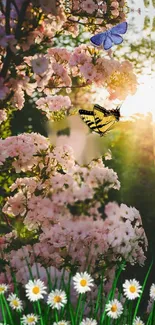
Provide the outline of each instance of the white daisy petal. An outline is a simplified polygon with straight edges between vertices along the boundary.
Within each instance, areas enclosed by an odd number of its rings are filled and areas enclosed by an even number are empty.
[[[155,300],[155,284],[152,284],[150,288],[150,298],[154,300]]]
[[[73,282],[75,290],[79,293],[84,293],[88,291],[91,291],[91,288],[90,287],[94,286],[93,279],[87,272],[83,272],[85,273],[77,273],[73,278]]]
[[[15,310],[20,311],[23,309],[22,302],[17,296],[16,294],[11,293],[8,297],[7,299],[9,302],[11,308]]]
[[[134,279],[132,280],[126,280],[124,284],[123,283],[123,288],[124,294],[129,300],[133,300],[139,297],[141,292],[141,288],[142,288],[138,281]]]
[[[54,322],[53,325],[70,325],[70,322],[62,320],[58,322]]]
[[[82,325],[97,325],[97,324],[96,320],[95,320],[91,318],[92,319],[86,318],[85,320],[81,320],[83,321],[79,324]]]
[[[3,283],[1,283],[0,286],[0,295],[6,293],[4,292],[8,291],[9,286]]]
[[[106,304],[105,308],[108,316],[114,319],[120,318],[118,317],[122,314],[123,310],[123,307],[121,303],[116,299],[115,299],[111,301],[107,304]]]
[[[145,325],[144,322],[139,318],[141,317],[136,317],[133,323],[133,325]]]
[[[25,325],[36,325],[37,322],[39,318],[38,316],[31,313],[32,314],[24,315],[23,316],[21,319],[22,324]]]
[[[30,281],[25,285],[26,291],[26,295],[30,301],[34,301],[33,302],[44,298],[43,295],[46,294],[46,287],[45,287],[43,282],[39,279],[33,281],[32,280],[28,280]]]
[[[59,310],[60,309],[67,303],[67,297],[65,292],[61,290],[55,289],[57,290],[50,291],[52,292],[48,295],[47,304],[49,305],[53,308],[55,308]]]

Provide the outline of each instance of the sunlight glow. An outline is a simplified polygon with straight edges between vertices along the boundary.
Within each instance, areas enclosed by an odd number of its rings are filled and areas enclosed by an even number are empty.
[[[146,76],[141,76],[139,79],[139,85],[138,85],[136,93],[132,96],[128,96],[124,102],[123,103],[121,108],[122,114],[123,116],[128,118],[134,114],[140,113],[145,115],[149,112],[152,113],[153,119],[155,122],[155,74],[154,76],[148,75],[144,75]]]

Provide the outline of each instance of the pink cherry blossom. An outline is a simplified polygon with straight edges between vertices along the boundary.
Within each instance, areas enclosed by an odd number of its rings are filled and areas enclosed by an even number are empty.
[[[8,214],[9,215],[17,216],[18,215],[24,215],[25,211],[26,211],[25,206],[26,200],[25,196],[21,193],[18,193],[13,197],[8,198],[7,202],[4,206],[3,208],[3,212]]]
[[[34,57],[31,62],[34,73],[38,74],[42,74],[45,73],[48,68],[48,59],[45,57],[42,56],[38,57],[34,58],[36,57]]]
[[[36,101],[37,107],[42,110],[46,112],[47,116],[50,116],[50,112],[60,111],[58,110],[62,109],[66,109],[70,107],[71,106],[71,102],[69,97],[67,96],[63,96],[59,95],[53,96],[48,95],[47,97],[41,98]]]
[[[90,80],[90,81],[94,80],[94,79],[96,76],[96,71],[94,66],[92,66],[94,65],[88,62],[85,63],[85,64],[80,67],[80,72],[82,73],[86,80]]]
[[[51,13],[55,15],[57,14],[57,11],[56,0],[39,0],[41,7],[43,10],[44,11],[47,13]]]
[[[111,8],[112,7],[116,9],[119,8],[119,3],[117,1],[113,1],[111,4]]]
[[[3,100],[9,92],[9,88],[4,84],[4,80],[1,76],[0,78],[0,100]]]
[[[83,2],[82,0],[81,7],[81,8],[89,14],[92,14],[96,9],[97,11],[98,7],[96,3],[92,0],[84,0]]]

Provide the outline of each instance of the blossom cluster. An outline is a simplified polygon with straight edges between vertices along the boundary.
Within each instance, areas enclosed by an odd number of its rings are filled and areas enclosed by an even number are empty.
[[[124,8],[125,2],[124,0],[120,1],[115,0],[110,1],[92,0],[83,0],[85,1],[79,0],[72,0],[70,1],[66,1],[66,11],[71,14],[75,16],[83,16],[87,17],[87,15],[92,16],[97,18],[101,18],[105,16],[106,20],[108,18],[106,17],[113,19],[113,20],[117,18],[122,19],[120,18],[124,17],[124,13],[122,9]]]
[[[94,221],[92,217],[79,218],[78,221],[58,219],[62,221],[60,222],[48,227],[44,228],[39,237],[39,242],[33,245],[33,248],[29,245],[24,247],[24,252],[32,267],[34,263],[34,253],[37,260],[42,265],[55,266],[60,269],[64,263],[69,259],[72,266],[77,265],[82,270],[87,263],[91,263],[91,269],[95,269],[96,262],[99,261],[102,255],[104,256],[103,262],[117,263],[118,258],[122,257],[133,264],[138,262],[143,265],[145,260],[144,252],[141,245],[147,247],[147,241],[142,226],[139,228],[139,220],[136,221],[136,226],[133,226],[129,221],[121,222],[117,214],[117,219],[113,224],[113,216],[112,214],[105,220]],[[23,259],[23,248],[21,248],[16,251],[13,250],[5,256],[6,260],[9,259],[10,263],[15,270],[18,281],[25,282],[25,278],[27,278],[28,271],[26,263]],[[130,213],[135,223],[136,218],[134,212],[137,214],[138,219],[140,219],[138,212],[124,205],[120,209],[117,205],[120,214]],[[110,275],[108,270],[107,278],[110,282],[114,274]],[[42,224],[49,223],[49,221],[44,220],[42,215]],[[116,208],[115,203],[112,207]],[[66,214],[64,218],[68,218]],[[115,242],[117,242],[115,247]]]
[[[92,162],[86,167],[78,165],[75,161],[72,149],[68,146],[56,147],[54,148],[50,145],[49,140],[38,134],[32,133],[10,137],[0,141],[0,158],[2,171],[6,163],[9,170],[14,170],[22,176],[22,173],[28,172],[30,176],[17,178],[10,188],[12,195],[8,197],[3,208],[3,213],[10,218],[11,223],[16,225],[16,219],[20,220],[29,231],[34,231],[38,236],[38,242],[34,244],[33,248],[26,249],[31,265],[34,264],[33,249],[39,263],[59,268],[70,259],[70,265],[76,265],[82,270],[87,262],[91,262],[91,268],[94,269],[97,261],[100,256],[104,256],[104,261],[111,261],[115,262],[120,258],[124,258],[131,263],[137,262],[143,264],[145,260],[144,251],[147,247],[147,241],[139,212],[135,208],[129,207],[123,204],[110,203],[105,205],[108,192],[112,188],[117,190],[121,187],[116,174],[112,169],[106,168],[101,159]],[[12,251],[4,257],[9,260],[13,268],[22,275],[21,269],[26,267],[23,257],[22,247],[16,253]],[[17,235],[13,234],[12,239]],[[9,239],[11,244],[11,235]],[[3,244],[7,241],[7,237]]]
[[[137,81],[132,69],[132,65],[125,61],[121,63],[110,58],[102,57],[100,51],[94,50],[91,46],[81,45],[70,51],[56,46],[56,41],[60,33],[71,34],[75,37],[78,36],[79,31],[76,19],[76,15],[82,15],[83,22],[81,22],[82,26],[87,29],[87,22],[85,22],[94,10],[97,15],[98,10],[101,15],[100,19],[102,30],[106,29],[105,19],[101,17],[110,17],[109,23],[111,26],[124,19],[123,7],[125,5],[123,0],[119,2],[115,0],[108,3],[95,0],[91,0],[79,1],[75,0],[67,2],[54,0],[50,1],[45,0],[21,1],[16,0],[12,3],[10,1],[7,7],[5,2],[3,2],[0,9],[0,48],[1,52],[0,61],[0,106],[7,109],[11,105],[15,109],[23,109],[26,96],[32,97],[37,96],[36,104],[39,109],[43,110],[48,118],[53,118],[55,111],[67,109],[72,106],[70,97],[62,95],[63,87],[68,92],[79,86],[84,88],[88,85],[95,85],[101,87],[106,87],[109,92],[110,99],[117,98],[121,100],[125,98],[129,93],[133,94],[136,89]],[[87,14],[85,18],[81,13],[83,9]],[[66,10],[71,5],[71,14]],[[94,27],[98,31],[99,22]],[[0,121],[5,121],[3,115]],[[89,22],[90,26],[94,23]],[[93,34],[96,30],[92,29]],[[77,10],[80,6],[81,10]]]
[[[133,72],[132,65],[127,61],[120,62],[116,60],[104,57],[100,57],[98,49],[94,51],[98,53],[95,60],[93,57],[94,49],[90,46],[85,45],[81,45],[72,51],[67,50],[64,48],[50,48],[46,54],[25,57],[22,66],[18,66],[16,69],[16,79],[11,78],[8,82],[8,86],[13,90],[14,94],[12,98],[12,105],[18,109],[22,109],[25,101],[25,92],[28,96],[32,96],[35,91],[39,92],[39,98],[36,102],[37,107],[45,112],[48,118],[51,118],[53,112],[71,107],[71,101],[68,96],[56,95],[64,88],[72,90],[74,80],[76,79],[79,85],[84,88],[89,85],[95,84],[98,87],[106,87],[109,93],[110,99],[115,99],[124,100],[129,93],[134,94],[136,90],[137,82],[135,74]],[[1,95],[1,99],[4,99],[8,94],[9,89],[5,86],[2,86]]]

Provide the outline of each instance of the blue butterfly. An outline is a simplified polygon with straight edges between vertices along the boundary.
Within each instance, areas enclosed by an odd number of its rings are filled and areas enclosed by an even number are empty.
[[[101,46],[102,44],[105,50],[109,50],[112,47],[113,43],[117,45],[117,44],[121,44],[123,42],[123,38],[118,34],[125,34],[127,30],[128,24],[127,26],[127,22],[123,22],[106,31],[102,33],[97,34],[90,38],[92,44],[96,46]]]

